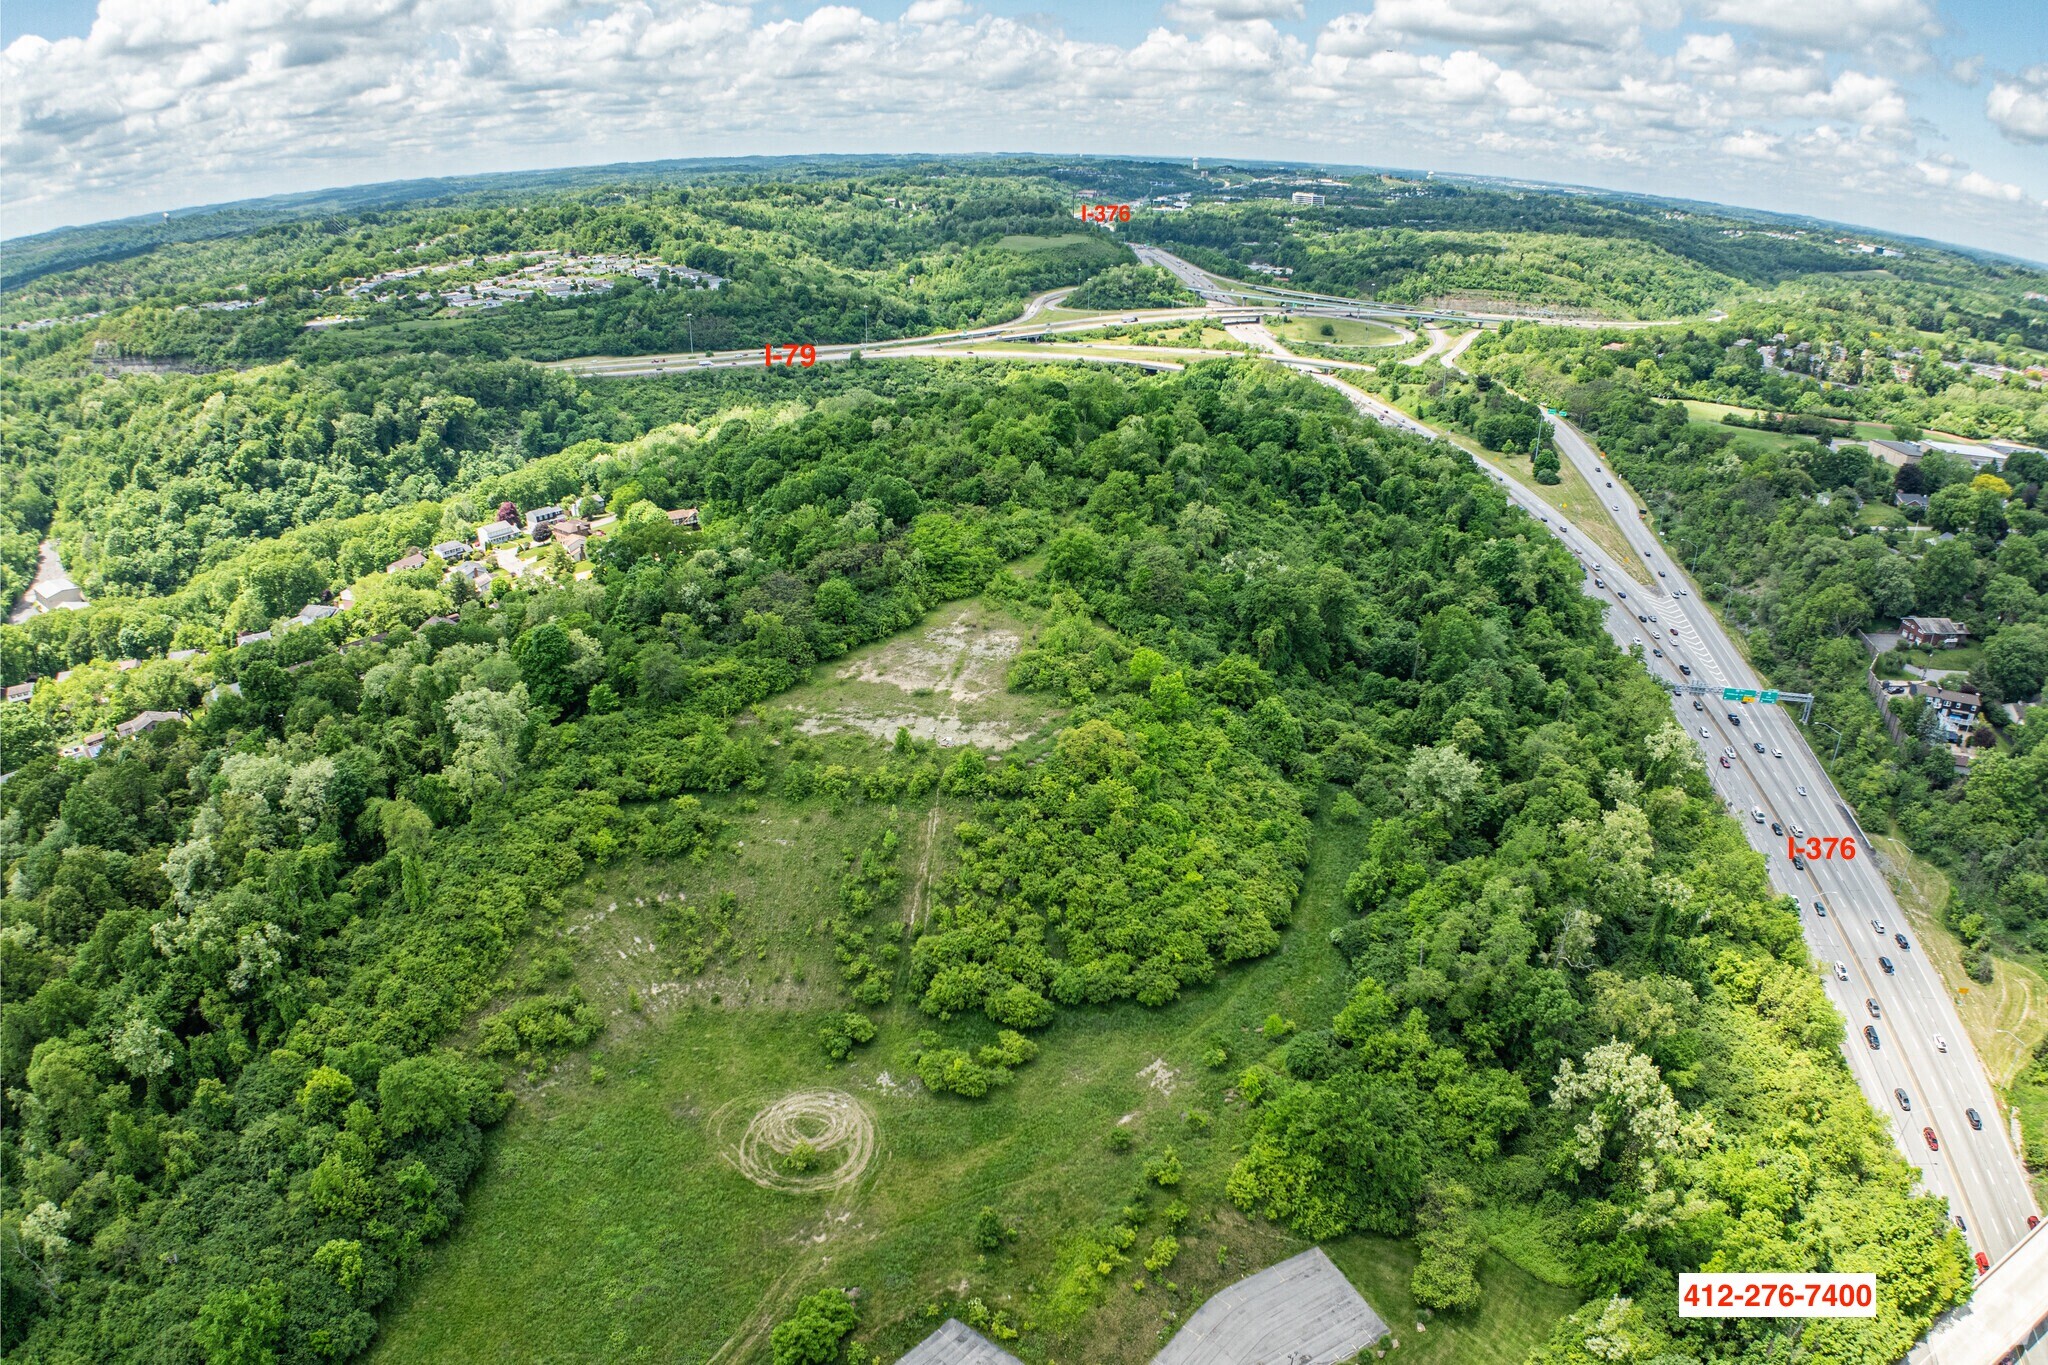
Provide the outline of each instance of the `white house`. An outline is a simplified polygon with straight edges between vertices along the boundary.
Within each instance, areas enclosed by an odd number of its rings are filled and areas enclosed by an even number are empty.
[[[549,524],[563,519],[566,514],[563,508],[557,505],[550,505],[529,511],[526,515],[526,525],[529,533],[539,526]]]
[[[470,552],[468,545],[463,542],[450,540],[432,546],[432,553],[444,562],[453,562],[466,559]]]
[[[518,527],[510,523],[502,521],[494,521],[478,527],[476,534],[476,540],[479,547],[486,549],[508,542],[518,537],[521,533]]]

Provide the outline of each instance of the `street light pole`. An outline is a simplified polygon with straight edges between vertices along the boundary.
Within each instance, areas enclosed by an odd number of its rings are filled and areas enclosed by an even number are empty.
[[[694,339],[693,314],[686,312],[686,326],[688,329],[688,336],[689,340],[688,345],[690,354],[694,355]]]
[[[1840,745],[1843,737],[1843,732],[1828,723],[1813,720],[1808,722],[1829,730],[1836,735],[1836,739],[1831,756],[1831,762],[1838,760]]]

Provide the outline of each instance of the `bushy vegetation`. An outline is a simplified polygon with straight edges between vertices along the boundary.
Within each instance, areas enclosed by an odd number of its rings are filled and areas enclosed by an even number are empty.
[[[1654,398],[1705,339],[1630,335],[1630,350],[1608,351],[1597,337],[1521,328],[1490,343],[1477,364],[1527,395],[1566,407],[1649,505],[1661,533],[1727,619],[1748,633],[1750,650],[1769,677],[1820,694],[1816,718],[1842,734],[1842,744],[1817,744],[1866,826],[1895,830],[1957,885],[1944,913],[1970,948],[1974,969],[1989,979],[1988,949],[2048,953],[2048,848],[2037,835],[2048,821],[2048,751],[2042,726],[2012,725],[2001,703],[2035,699],[2048,675],[2048,518],[2037,506],[2048,460],[2024,452],[2011,458],[2002,480],[1938,451],[1895,471],[1852,440],[1762,442],[1728,426],[1692,421],[1683,405]],[[1904,743],[1892,741],[1865,686],[1872,660],[1856,632],[1892,629],[1908,613],[1963,619],[1981,650],[1965,677],[1949,680],[1980,692],[1984,720],[1968,778],[1959,778],[1951,752],[1926,724],[1924,701],[1893,701]],[[1929,528],[1898,515],[1870,524],[1863,509],[1886,508],[1906,485],[1932,492]],[[1968,388],[2005,412],[2036,411],[2037,392]],[[1719,369],[1754,374],[1754,346],[1735,346],[1731,337]],[[1893,384],[1900,419],[1916,413],[1925,396]]]
[[[1198,300],[1168,272],[1155,266],[1119,265],[1099,273],[1067,298],[1066,306],[1079,309],[1167,308],[1194,304]]]

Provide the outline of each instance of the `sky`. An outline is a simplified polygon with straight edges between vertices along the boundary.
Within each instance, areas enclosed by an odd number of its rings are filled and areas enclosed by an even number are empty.
[[[978,0],[747,4],[684,0],[7,0],[0,17],[0,236],[267,194],[417,177],[681,157],[824,152],[1026,152],[1288,160],[1514,176],[1794,212],[2048,261],[2048,14],[2041,0]]]

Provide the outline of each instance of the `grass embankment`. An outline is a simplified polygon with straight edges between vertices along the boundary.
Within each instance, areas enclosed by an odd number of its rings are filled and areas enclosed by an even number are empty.
[[[1605,555],[1604,566],[1610,570],[1618,569],[1638,584],[1646,583],[1653,577],[1638,554],[1631,548],[1598,495],[1569,461],[1561,461],[1559,484],[1546,486],[1535,481],[1531,458],[1527,454],[1490,452],[1462,433],[1446,432],[1450,439],[1477,458],[1513,475],[1587,535]],[[1403,403],[1403,408],[1412,411],[1412,403]]]
[[[1401,331],[1382,323],[1360,319],[1313,318],[1296,317],[1267,322],[1267,329],[1284,343],[1374,347],[1403,344]]]
[[[1038,1037],[1044,1053],[983,1102],[939,1097],[907,1084],[906,1045],[933,1022],[906,997],[903,965],[895,1002],[874,1012],[880,1034],[845,1064],[828,1062],[815,1034],[821,1016],[844,1006],[824,920],[832,913],[843,856],[893,826],[901,841],[902,902],[873,912],[884,942],[952,865],[965,806],[932,797],[896,808],[762,797],[707,801],[732,822],[719,851],[701,863],[622,869],[590,882],[568,913],[579,985],[611,1013],[612,1027],[591,1054],[567,1060],[534,1085],[490,1143],[489,1160],[464,1221],[390,1312],[374,1358],[386,1362],[598,1360],[736,1364],[766,1359],[766,1331],[802,1294],[823,1286],[860,1286],[864,1341],[892,1361],[950,1314],[1034,1325],[1006,1346],[1028,1361],[1144,1362],[1208,1294],[1303,1247],[1282,1228],[1241,1216],[1223,1196],[1244,1115],[1229,1088],[1242,1067],[1276,1049],[1259,1031],[1269,1013],[1304,1022],[1326,1019],[1341,1002],[1346,979],[1329,941],[1366,829],[1319,821],[1296,917],[1279,950],[1160,1010],[1129,1004],[1065,1013]],[[1497,1258],[1486,1263],[1487,1303],[1464,1323],[1440,1319],[1418,1336],[1406,1287],[1416,1253],[1403,1243],[1347,1237],[1330,1250],[1421,1360],[1518,1360],[1573,1302]],[[833,1192],[792,1195],[751,1183],[732,1162],[749,1118],[779,1098],[823,1089],[852,1095],[873,1119],[875,1154],[856,1182]],[[699,976],[681,975],[657,944],[663,895],[714,904],[723,892],[735,898],[730,943]],[[842,686],[831,669],[789,699],[816,706],[878,686],[866,676],[928,650],[930,621],[916,641],[881,647]],[[1145,1207],[1136,1257],[1106,1283],[1079,1271],[1099,1255],[1091,1236],[1134,1204]],[[1190,1209],[1178,1259],[1161,1274],[1138,1265],[1176,1197]],[[978,1252],[970,1235],[982,1207],[994,1207],[1018,1236],[998,1252]],[[1171,1192],[1147,1186],[1142,1168],[1170,1144],[1186,1172]],[[963,704],[937,687],[901,703],[940,712]],[[866,739],[823,736],[847,756]],[[1202,1059],[1219,1042],[1230,1056],[1220,1069]],[[992,1033],[955,1020],[949,1033]]]
[[[1885,836],[1872,836],[1884,858],[1887,877],[1930,959],[1937,967],[1990,1080],[2011,1113],[2019,1114],[2026,1150],[2039,1166],[2048,1150],[2048,1088],[2017,1079],[2032,1059],[2033,1050],[2048,1034],[2048,978],[2029,966],[1993,955],[1993,979],[1988,985],[1971,979],[1964,967],[1960,944],[1941,917],[1952,890],[1942,871],[1914,855],[1903,841]],[[2048,1169],[2034,1173],[2037,1196],[2048,1200]]]

